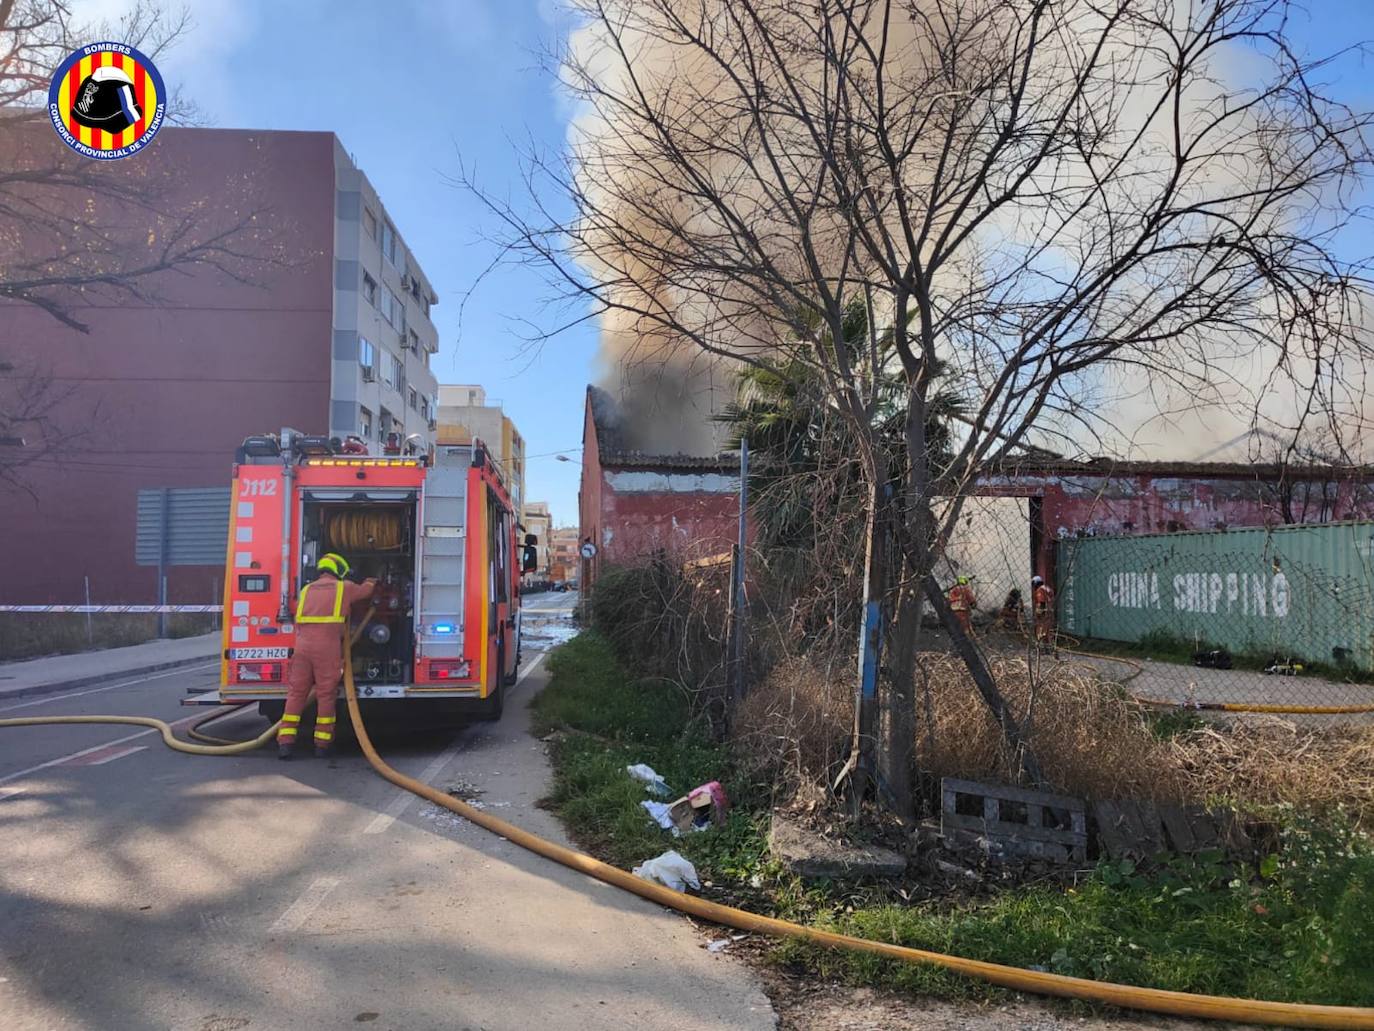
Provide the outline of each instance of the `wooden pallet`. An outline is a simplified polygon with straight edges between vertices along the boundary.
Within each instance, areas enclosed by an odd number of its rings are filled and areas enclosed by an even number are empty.
[[[1165,853],[1193,854],[1212,849],[1235,850],[1244,848],[1249,843],[1235,813],[1231,810],[1175,806],[1125,800],[1106,800],[1094,803],[1093,812],[1102,851],[1112,858],[1146,859]]]
[[[951,839],[962,833],[985,837],[1004,853],[1063,861],[1085,862],[1087,854],[1086,804],[1072,797],[1000,785],[993,785],[953,778],[943,778],[941,785],[941,833]],[[960,810],[977,809],[977,815]]]

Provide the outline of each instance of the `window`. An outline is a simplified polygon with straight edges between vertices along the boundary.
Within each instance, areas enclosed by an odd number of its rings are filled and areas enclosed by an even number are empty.
[[[418,410],[418,397],[417,392],[413,387],[408,389],[408,399],[409,407],[412,409]]]
[[[383,288],[379,309],[386,321],[400,332],[404,341],[406,331],[404,303],[388,288]]]
[[[413,329],[408,331],[407,341],[407,345],[412,352],[418,354],[420,343],[418,335]]]
[[[390,412],[384,406],[380,410],[380,417],[378,427],[378,440],[384,440],[386,434],[392,431],[393,427],[393,418]]]
[[[385,352],[382,364],[382,374],[383,382],[392,387],[396,386],[397,380],[397,371],[398,363],[396,357],[389,352]]]
[[[367,339],[359,336],[359,363],[363,370],[364,380],[370,380],[374,378],[376,370],[376,352],[374,347]]]
[[[428,398],[422,396],[419,400],[419,408],[422,419],[428,421],[430,417],[430,408]]]
[[[363,293],[365,298],[369,304],[376,306],[377,302],[377,283],[368,273],[363,272]]]
[[[383,221],[381,228],[381,248],[383,256],[394,267],[397,263],[397,240],[394,228],[387,222]]]
[[[360,407],[359,414],[360,419],[359,424],[361,437],[366,440],[371,438],[373,430],[373,416],[371,411],[364,407]]]
[[[368,237],[375,240],[377,238],[378,228],[377,218],[373,212],[365,207],[363,220],[365,229]]]

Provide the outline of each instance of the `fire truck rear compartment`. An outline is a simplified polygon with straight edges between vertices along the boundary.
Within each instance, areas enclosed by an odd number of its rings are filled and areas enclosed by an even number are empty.
[[[352,579],[377,579],[376,607],[368,628],[353,647],[353,675],[359,686],[382,684],[406,684],[412,682],[414,657],[416,503],[413,497],[395,502],[314,500],[307,497],[302,512],[302,554],[307,575],[317,558],[332,551],[343,555],[352,567]]]

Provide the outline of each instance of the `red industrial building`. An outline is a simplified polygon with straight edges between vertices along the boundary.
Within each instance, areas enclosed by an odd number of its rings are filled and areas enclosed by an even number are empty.
[[[156,252],[170,231],[209,235],[239,227],[228,243],[246,257],[240,263],[186,265],[140,281],[138,291],[54,288],[52,296],[85,330],[64,323],[34,304],[0,300],[0,360],[15,371],[0,387],[12,395],[18,384],[42,383],[53,401],[42,422],[7,429],[38,457],[3,455],[22,474],[22,487],[0,490],[0,521],[7,534],[0,603],[81,603],[87,579],[95,603],[148,603],[158,599],[157,568],[134,559],[139,490],[151,488],[227,488],[235,450],[245,436],[289,426],[308,432],[358,432],[360,406],[374,404],[354,384],[371,378],[359,366],[360,329],[389,352],[397,343],[361,320],[360,287],[392,295],[410,283],[424,285],[426,297],[404,295],[412,329],[437,340],[428,319],[429,291],[401,249],[383,276],[366,275],[366,216],[375,232],[383,215],[374,194],[332,133],[168,128],[144,152],[125,160],[81,165],[81,174],[104,177],[115,189],[92,192],[76,216]],[[49,126],[33,124],[0,137],[0,168],[40,168],[72,160]],[[168,568],[168,600],[174,603],[212,604],[223,573],[222,544],[213,563]],[[32,260],[43,240],[0,239],[0,264]],[[31,199],[51,209],[73,194],[43,185]],[[157,211],[110,198],[121,190],[145,196]],[[423,374],[429,357],[415,358]],[[0,411],[16,410],[11,396]]]
[[[1147,534],[1374,519],[1374,470],[1341,466],[1286,466],[1234,463],[1085,461],[1037,458],[1022,460],[980,477],[973,492],[981,497],[1025,499],[1024,524],[1029,540],[1015,548],[1029,565],[1024,576],[1039,571],[1053,582],[1057,540],[1081,536]],[[616,405],[604,391],[589,386],[586,397],[580,506],[582,542],[596,544],[597,555],[583,567],[589,581],[603,563],[629,562],[660,552],[686,561],[727,552],[737,536],[738,459],[728,454],[709,459],[682,455],[652,455],[626,448]]]
[[[1048,577],[1053,573],[1055,541],[1078,536],[1124,535],[1320,523],[1374,518],[1374,470],[1344,466],[1281,466],[1265,464],[1161,462],[1129,462],[1100,459],[1087,462],[1037,459],[1026,460],[978,479],[978,496],[1029,498],[1031,553],[1037,570]]]
[[[653,455],[626,448],[616,406],[606,391],[589,386],[586,393],[580,497],[580,533],[582,542],[595,544],[597,554],[583,564],[583,588],[588,587],[604,564],[626,563],[660,554],[682,562],[727,553],[738,537],[739,495],[739,460],[734,456]]]

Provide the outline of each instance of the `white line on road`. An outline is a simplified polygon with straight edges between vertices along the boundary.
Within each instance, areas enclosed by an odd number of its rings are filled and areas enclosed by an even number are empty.
[[[365,827],[363,833],[370,835],[380,834],[386,831],[403,813],[416,796],[403,789],[384,811],[376,815]],[[456,743],[439,755],[422,771],[417,779],[425,783],[431,783],[460,751],[462,741]],[[540,653],[517,675],[516,687],[539,665],[546,653]]]
[[[0,789],[0,800],[23,794],[27,789],[24,787],[13,788],[8,788]]]
[[[4,784],[51,767],[62,765],[86,755],[125,743],[150,734],[160,733],[157,729],[149,728],[123,737],[62,756],[0,778],[0,784]],[[174,731],[202,718],[202,714],[195,714],[170,724]]]
[[[215,662],[202,665],[181,667],[152,675],[140,677],[92,689],[57,695],[50,695],[0,708],[0,713],[104,692],[166,677],[206,670],[214,668]]]
[[[371,835],[383,833],[400,817],[411,802],[415,800],[416,796],[407,791],[401,791],[388,807],[381,813],[377,814],[365,828],[363,833]],[[461,746],[461,741],[453,745],[438,756],[421,772],[418,779],[426,783],[431,782],[458,753]]]
[[[103,765],[147,749],[146,745],[137,745],[116,751],[111,754],[89,759],[83,762],[79,761],[73,765],[87,765],[92,766]]]
[[[519,673],[513,686],[518,686],[533,671],[546,656],[548,652],[539,652],[533,660]]]
[[[340,882],[340,878],[330,877],[323,877],[315,879],[308,887],[281,915],[269,928],[269,933],[288,933],[299,929],[319,907]]]

